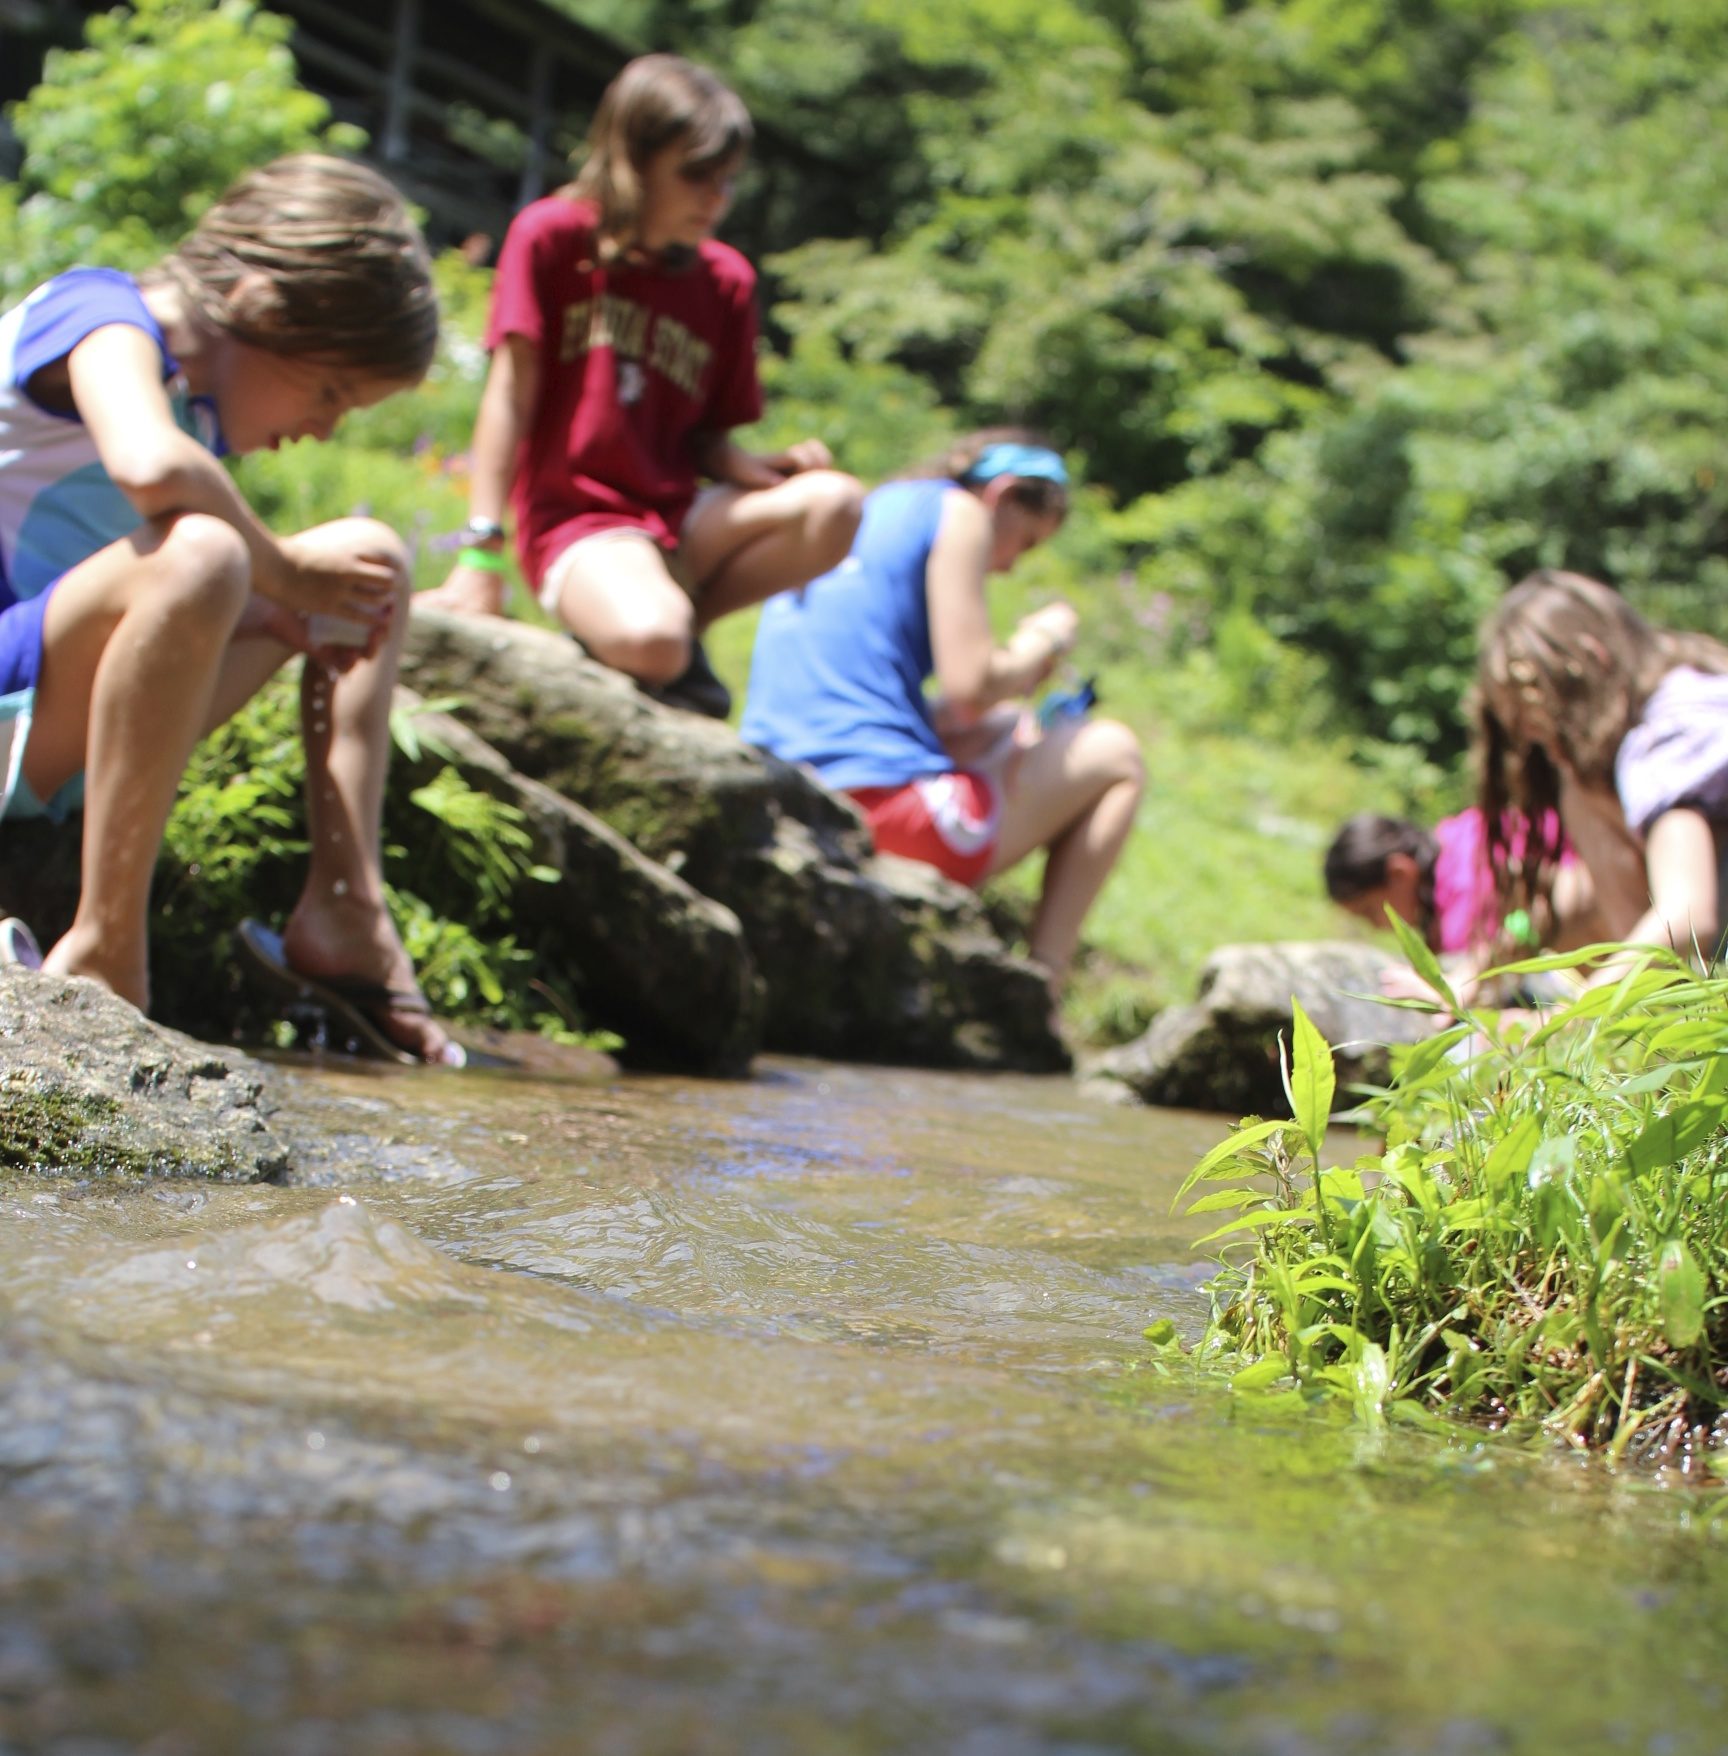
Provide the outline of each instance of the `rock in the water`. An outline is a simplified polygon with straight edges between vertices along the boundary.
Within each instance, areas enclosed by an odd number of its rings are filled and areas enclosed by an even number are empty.
[[[1384,948],[1353,941],[1222,946],[1203,967],[1196,1002],[1164,1010],[1138,1040],[1094,1059],[1084,1068],[1089,1085],[1107,1097],[1127,1092],[1144,1103],[1239,1113],[1285,1114],[1277,1039],[1290,1036],[1293,994],[1333,1048],[1341,1085],[1385,1078],[1390,1045],[1418,1041],[1430,1028],[1425,1015],[1384,1005],[1374,999],[1388,955]]]
[[[289,1170],[289,1151],[268,1126],[262,1069],[237,1052],[209,1047],[149,1022],[136,1009],[92,982],[0,968],[0,1172],[36,1171],[91,1177],[173,1177],[244,1183],[282,1178]]]
[[[840,1057],[1037,1069],[1066,1066],[1041,971],[1000,944],[972,893],[911,862],[875,857],[860,815],[801,771],[747,746],[725,725],[653,704],[626,678],[585,658],[565,637],[513,621],[466,619],[417,610],[411,626],[404,673],[423,694],[457,698],[459,717],[521,774],[592,811],[639,850],[736,914],[767,990],[763,1037],[770,1048]]]

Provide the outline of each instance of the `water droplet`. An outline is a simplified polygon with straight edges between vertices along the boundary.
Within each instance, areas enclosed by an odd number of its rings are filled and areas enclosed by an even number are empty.
[[[500,1470],[493,1473],[489,1479],[489,1484],[493,1490],[500,1493],[507,1492],[511,1485],[511,1477],[508,1472]]]
[[[530,1455],[538,1454],[541,1448],[541,1442],[537,1435],[529,1435],[523,1440],[522,1449]]]
[[[357,1205],[356,1199],[347,1194],[343,1194],[338,1197],[338,1204],[351,1207]]]
[[[185,1266],[189,1270],[195,1270],[197,1266],[196,1259],[187,1259]]]
[[[309,1450],[315,1452],[321,1451],[325,1445],[325,1438],[321,1432],[315,1430],[308,1433],[306,1437],[306,1445]]]

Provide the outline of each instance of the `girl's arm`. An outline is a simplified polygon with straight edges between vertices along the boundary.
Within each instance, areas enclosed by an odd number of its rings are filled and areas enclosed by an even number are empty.
[[[997,702],[1028,694],[1046,679],[1072,643],[1078,618],[1067,604],[1052,604],[1023,619],[1005,646],[996,647],[986,604],[985,583],[993,538],[990,512],[976,497],[960,489],[948,494],[926,568],[926,590],[935,673],[946,711],[957,728],[972,723]]]
[[[161,380],[161,353],[153,338],[129,324],[110,324],[89,333],[66,356],[67,378],[73,403],[92,438],[104,470],[145,521],[196,512],[218,517],[241,533],[252,562],[252,584],[256,592],[296,612],[328,614],[380,627],[388,620],[400,581],[390,561],[325,544],[303,554],[277,539],[256,516],[219,460],[176,425],[166,389]]]
[[[503,524],[519,451],[530,430],[540,392],[540,351],[536,343],[517,333],[510,333],[494,348],[476,420],[472,446],[469,504],[470,518]],[[416,599],[417,603],[464,614],[502,614],[505,585],[503,573],[458,562],[441,587]],[[502,538],[495,548],[502,555]]]
[[[1663,945],[1690,956],[1695,943],[1707,957],[1714,952],[1719,931],[1718,858],[1712,824],[1701,812],[1685,807],[1665,811],[1652,822],[1645,836],[1645,862],[1651,905],[1624,935],[1628,943]],[[1615,977],[1619,972],[1611,965],[1592,974],[1592,986]]]

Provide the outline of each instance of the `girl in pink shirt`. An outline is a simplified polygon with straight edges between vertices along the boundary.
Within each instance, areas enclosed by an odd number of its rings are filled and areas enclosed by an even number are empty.
[[[1329,896],[1348,912],[1376,927],[1385,927],[1387,906],[1421,933],[1431,950],[1445,954],[1525,948],[1563,938],[1591,911],[1587,874],[1577,867],[1570,847],[1561,848],[1562,883],[1549,903],[1508,932],[1480,809],[1474,806],[1438,822],[1430,832],[1410,820],[1371,813],[1358,814],[1342,826],[1326,854],[1323,868]],[[1529,833],[1523,818],[1510,811],[1508,837],[1512,859],[1523,860]],[[1543,838],[1559,837],[1559,818],[1550,812]]]

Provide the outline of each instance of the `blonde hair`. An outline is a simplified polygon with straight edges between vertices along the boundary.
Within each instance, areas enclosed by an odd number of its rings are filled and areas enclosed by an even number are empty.
[[[745,104],[713,72],[675,55],[653,54],[631,61],[607,87],[592,123],[584,161],[574,180],[560,193],[593,202],[599,210],[597,252],[601,263],[609,266],[639,242],[642,217],[642,173],[654,155],[674,143],[684,147],[689,167],[700,170],[743,157],[752,143],[753,127]]]
[[[385,380],[418,381],[431,365],[438,334],[438,309],[427,248],[400,195],[387,180],[366,166],[322,154],[284,157],[241,177],[218,199],[174,251],[141,279],[178,288],[198,317],[247,346],[316,363],[361,370]]]
[[[1482,626],[1475,693],[1482,807],[1489,843],[1508,903],[1517,906],[1546,891],[1559,855],[1556,813],[1565,776],[1594,791],[1612,790],[1617,750],[1666,673],[1679,666],[1728,674],[1728,647],[1704,635],[1664,629],[1647,622],[1616,590],[1584,574],[1542,569],[1512,588]],[[1521,813],[1531,827],[1526,859],[1512,858],[1508,809]],[[1534,707],[1547,723],[1541,742],[1517,734]],[[1556,825],[1553,838],[1543,835],[1542,825]]]
[[[996,445],[1018,445],[1053,451],[1057,449],[1043,434],[1026,427],[1006,426],[977,430],[958,439],[945,451],[905,470],[896,479],[950,479],[968,487],[976,485],[968,479],[986,452]],[[1065,518],[1070,500],[1062,483],[1031,476],[1016,478],[1006,495],[1035,515]]]

